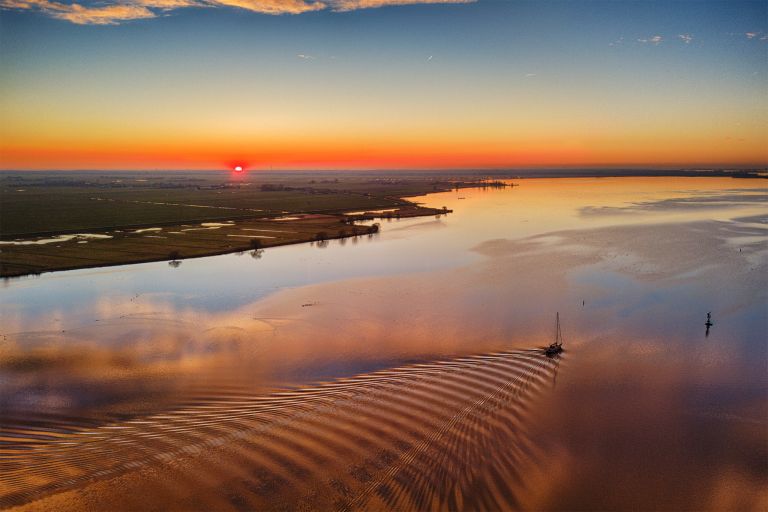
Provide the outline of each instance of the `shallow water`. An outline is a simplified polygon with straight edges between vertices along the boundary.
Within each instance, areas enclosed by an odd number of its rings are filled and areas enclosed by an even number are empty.
[[[83,233],[77,234],[59,235],[53,238],[39,238],[27,240],[0,241],[0,245],[44,245],[54,243],[67,242],[73,240],[78,240],[78,243],[87,243],[87,240],[92,239],[101,239],[112,238],[112,235],[98,234],[92,234]]]
[[[176,267],[158,263],[56,273],[4,282],[0,352],[0,505],[84,509],[317,509],[759,509],[768,506],[764,484],[768,475],[767,318],[768,192],[763,181],[713,178],[591,179],[520,180],[515,188],[438,193],[418,199],[433,207],[454,209],[448,216],[384,221],[377,236],[184,261]],[[561,314],[566,342],[565,356],[552,361],[533,349],[551,341],[555,311]],[[704,324],[709,310],[715,322],[707,336]]]

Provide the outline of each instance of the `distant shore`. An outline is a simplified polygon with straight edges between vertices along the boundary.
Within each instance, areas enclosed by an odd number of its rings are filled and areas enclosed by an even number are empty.
[[[503,169],[453,169],[373,170],[324,170],[320,171],[306,170],[265,170],[255,169],[249,172],[261,176],[277,177],[294,176],[312,177],[323,176],[375,176],[395,179],[399,177],[437,177],[441,179],[460,178],[471,179],[484,178],[509,179],[518,178],[589,177],[682,177],[686,176],[699,177],[768,178],[768,163],[764,166],[748,168],[744,167],[696,168],[627,168],[623,167],[603,168],[525,168]],[[220,177],[228,172],[220,170],[155,170],[151,171],[135,169],[112,170],[23,170],[0,169],[0,181],[12,175],[86,176],[135,175],[212,176]]]

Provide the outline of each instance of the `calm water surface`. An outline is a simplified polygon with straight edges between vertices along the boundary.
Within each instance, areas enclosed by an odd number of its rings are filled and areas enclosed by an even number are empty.
[[[6,281],[0,291],[0,507],[27,506],[43,509],[416,509],[768,509],[768,294],[768,189],[763,181],[712,178],[528,179],[504,190],[467,189],[417,198],[430,206],[454,209],[447,217],[384,221],[380,234],[371,237],[184,261],[176,269],[163,262],[57,273]],[[560,311],[567,349],[561,358],[549,359],[536,349],[551,341],[556,311]],[[714,324],[707,334],[704,322],[711,311]]]

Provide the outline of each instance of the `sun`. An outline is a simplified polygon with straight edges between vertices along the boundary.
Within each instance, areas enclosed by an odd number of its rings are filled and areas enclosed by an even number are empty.
[[[243,171],[243,167],[239,165],[237,166],[235,166],[234,169],[235,172],[241,172]]]

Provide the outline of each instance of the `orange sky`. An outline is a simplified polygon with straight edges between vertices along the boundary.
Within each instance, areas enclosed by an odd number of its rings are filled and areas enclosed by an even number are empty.
[[[87,7],[68,14],[31,1],[2,11],[0,101],[0,169],[222,169],[239,162],[252,169],[410,169],[590,166],[711,167],[763,167],[768,161],[768,34],[754,22],[761,8],[753,3],[652,4],[479,2],[362,8],[370,4],[336,0],[335,8],[302,15],[304,0],[249,3],[250,9],[168,7],[165,17],[147,3],[136,3],[134,10]],[[275,6],[285,6],[281,16],[265,15]],[[424,3],[387,0],[376,4]]]

